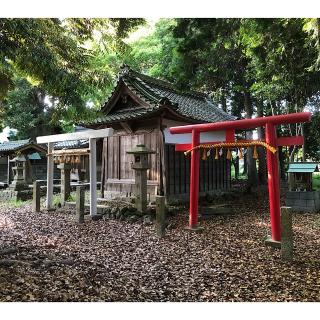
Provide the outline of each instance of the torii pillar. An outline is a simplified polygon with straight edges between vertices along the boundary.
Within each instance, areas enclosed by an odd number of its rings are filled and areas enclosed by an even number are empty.
[[[185,151],[197,147],[201,144],[200,137],[200,132],[209,132],[221,130],[227,130],[246,129],[253,129],[259,127],[265,127],[266,131],[266,143],[275,148],[279,146],[290,145],[296,145],[303,144],[303,137],[285,137],[277,138],[275,129],[277,125],[303,122],[307,122],[311,120],[311,112],[302,112],[289,114],[231,121],[190,125],[174,127],[170,128],[170,134],[188,134],[192,133],[192,139],[191,144],[176,144],[176,151]],[[279,245],[281,240],[280,205],[280,186],[279,173],[278,156],[267,149],[268,188],[269,192],[270,220],[271,222],[271,240],[267,240],[272,244]],[[200,158],[199,149],[193,149],[191,153],[190,188],[190,218],[189,228],[192,230],[198,230],[198,209],[199,187],[199,170]],[[226,142],[230,142],[230,138],[226,137]],[[207,144],[214,144],[219,142],[215,141]]]
[[[97,185],[96,162],[96,139],[108,137],[113,135],[113,128],[107,128],[105,129],[95,130],[89,129],[84,131],[72,133],[44,136],[37,137],[37,143],[48,143],[47,166],[47,199],[46,206],[48,210],[52,209],[53,189],[53,171],[54,167],[53,156],[53,143],[63,141],[89,139],[90,157],[90,215],[93,216],[97,214],[97,190],[96,192]]]

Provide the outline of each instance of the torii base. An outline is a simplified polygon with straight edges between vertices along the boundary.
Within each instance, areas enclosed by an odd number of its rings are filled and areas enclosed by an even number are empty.
[[[276,241],[271,238],[272,237],[267,237],[264,241],[265,245],[268,246],[273,247],[271,248],[281,249],[281,243],[280,241]]]
[[[202,233],[204,230],[204,228],[199,226],[193,227],[187,226],[189,227],[185,227],[185,231],[186,230],[197,233]]]

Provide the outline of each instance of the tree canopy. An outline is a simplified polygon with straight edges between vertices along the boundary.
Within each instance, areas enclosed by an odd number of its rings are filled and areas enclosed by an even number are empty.
[[[2,125],[19,126],[10,112],[18,106],[16,97],[21,87],[21,97],[32,99],[25,106],[33,104],[33,94],[25,96],[27,84],[22,79],[28,82],[31,91],[43,92],[50,102],[50,107],[39,109],[39,122],[45,109],[52,110],[48,115],[52,124],[66,127],[80,120],[96,116],[96,112],[112,88],[112,84],[121,64],[125,62],[133,68],[150,75],[172,82],[182,90],[187,90],[191,87],[206,92],[225,110],[238,117],[250,117],[301,111],[306,108],[315,112],[319,110],[320,19],[291,19],[287,18],[257,19],[238,18],[208,19],[187,18],[189,19],[160,19],[150,34],[132,42],[124,40],[140,25],[145,22],[141,19],[0,19],[1,28],[0,37],[0,75],[1,81],[0,92],[2,99]],[[294,125],[279,128],[283,133],[296,134],[302,132],[303,127]],[[318,149],[320,141],[308,140],[311,145],[305,150]],[[35,112],[26,106],[26,117]]]
[[[98,106],[97,99],[101,93],[111,82],[110,66],[106,63],[101,69],[96,59],[97,54],[103,47],[105,51],[111,50],[121,52],[125,46],[123,40],[129,33],[142,23],[144,19],[0,19],[0,101],[7,106],[6,111],[12,106],[13,100],[9,93],[12,89],[17,95],[17,90],[22,89],[21,95],[24,95],[24,88],[15,85],[22,82],[14,80],[18,78],[27,80],[31,85],[52,98],[51,102],[54,106],[54,111],[51,118],[52,123],[57,124],[60,120],[75,122],[93,113],[93,109],[88,110],[88,105]],[[2,125],[14,124],[9,112],[7,121],[5,115]],[[2,109],[2,116],[6,114]],[[28,103],[33,103],[32,98]]]
[[[319,109],[319,99],[320,79],[319,64],[320,48],[319,44],[320,26],[319,19],[291,19],[287,18],[257,19],[166,19],[160,20],[156,26],[154,33],[145,38],[139,40],[134,44],[130,57],[136,67],[145,72],[171,81],[181,88],[185,89],[192,87],[209,93],[222,108],[239,117],[251,117],[255,114],[259,116],[301,111],[307,107],[315,111]],[[301,134],[302,126],[294,126],[280,128],[284,133]],[[313,143],[313,148],[320,148]]]

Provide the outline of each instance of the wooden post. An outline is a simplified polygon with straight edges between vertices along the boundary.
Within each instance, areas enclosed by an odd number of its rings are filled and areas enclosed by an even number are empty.
[[[288,175],[288,179],[289,191],[294,191],[294,174],[289,172]]]
[[[47,165],[47,195],[46,208],[49,209],[47,210],[52,209],[53,195],[53,183],[54,165],[52,152],[53,150],[53,142],[49,142],[48,145]]]
[[[273,153],[269,150],[267,150],[267,158],[268,180],[269,199],[270,213],[271,231],[272,235],[271,241],[277,242],[281,242],[281,233],[280,210],[280,183],[279,176],[278,159],[278,155]],[[271,123],[266,123],[265,129],[266,139],[267,143],[273,146],[277,146],[277,139],[276,135],[275,126]]]
[[[291,262],[293,259],[293,241],[292,220],[292,212],[291,207],[281,207],[281,226],[282,230],[281,241],[281,258],[283,261],[287,261]]]
[[[156,196],[156,230],[157,236],[161,238],[164,237],[165,233],[165,196]]]
[[[11,172],[10,167],[10,156],[7,156],[7,165],[8,163],[7,172],[7,183],[9,187],[10,184],[10,170]]]
[[[91,138],[89,139],[90,157],[90,205],[90,216],[96,215],[97,213],[97,180],[96,159],[96,140],[95,138]]]
[[[33,184],[33,201],[32,206],[33,212],[40,212],[40,181],[34,181]]]
[[[189,224],[189,229],[198,229],[198,209],[199,187],[199,178],[200,158],[200,154],[199,149],[196,149],[191,152],[190,185],[190,201]],[[192,148],[198,146],[200,142],[200,132],[196,130],[192,130]]]
[[[61,204],[64,205],[65,205],[65,203],[68,199],[70,195],[71,190],[70,183],[70,176],[71,166],[70,164],[62,163],[58,165],[58,169],[62,170],[61,171]]]
[[[79,223],[83,223],[84,222],[84,218],[85,206],[84,207],[85,199],[85,193],[84,186],[77,186],[76,189],[76,218]]]
[[[48,163],[47,182],[47,207],[49,210],[52,206],[53,188],[53,143],[55,142],[73,140],[89,139],[90,153],[90,215],[92,216],[97,213],[97,202],[96,191],[97,185],[96,162],[96,139],[101,138],[108,137],[113,135],[113,128],[105,128],[107,129],[93,130],[85,130],[81,132],[77,132],[37,137],[37,143],[48,143],[48,155],[47,159]]]

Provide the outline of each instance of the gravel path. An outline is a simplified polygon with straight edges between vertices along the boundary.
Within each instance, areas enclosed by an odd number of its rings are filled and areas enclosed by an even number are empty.
[[[248,198],[233,202],[236,215],[225,217],[215,217],[202,223],[205,229],[202,234],[191,233],[183,229],[188,223],[187,214],[182,212],[170,219],[174,228],[167,231],[166,237],[160,240],[156,238],[153,226],[114,220],[90,222],[80,225],[73,222],[73,215],[67,212],[32,213],[30,204],[17,209],[0,204],[0,260],[16,260],[15,264],[0,265],[0,301],[320,301],[320,215],[314,214],[294,215],[295,256],[292,264],[281,262],[279,250],[264,246],[263,239],[268,232],[267,217],[267,203],[248,196]]]

